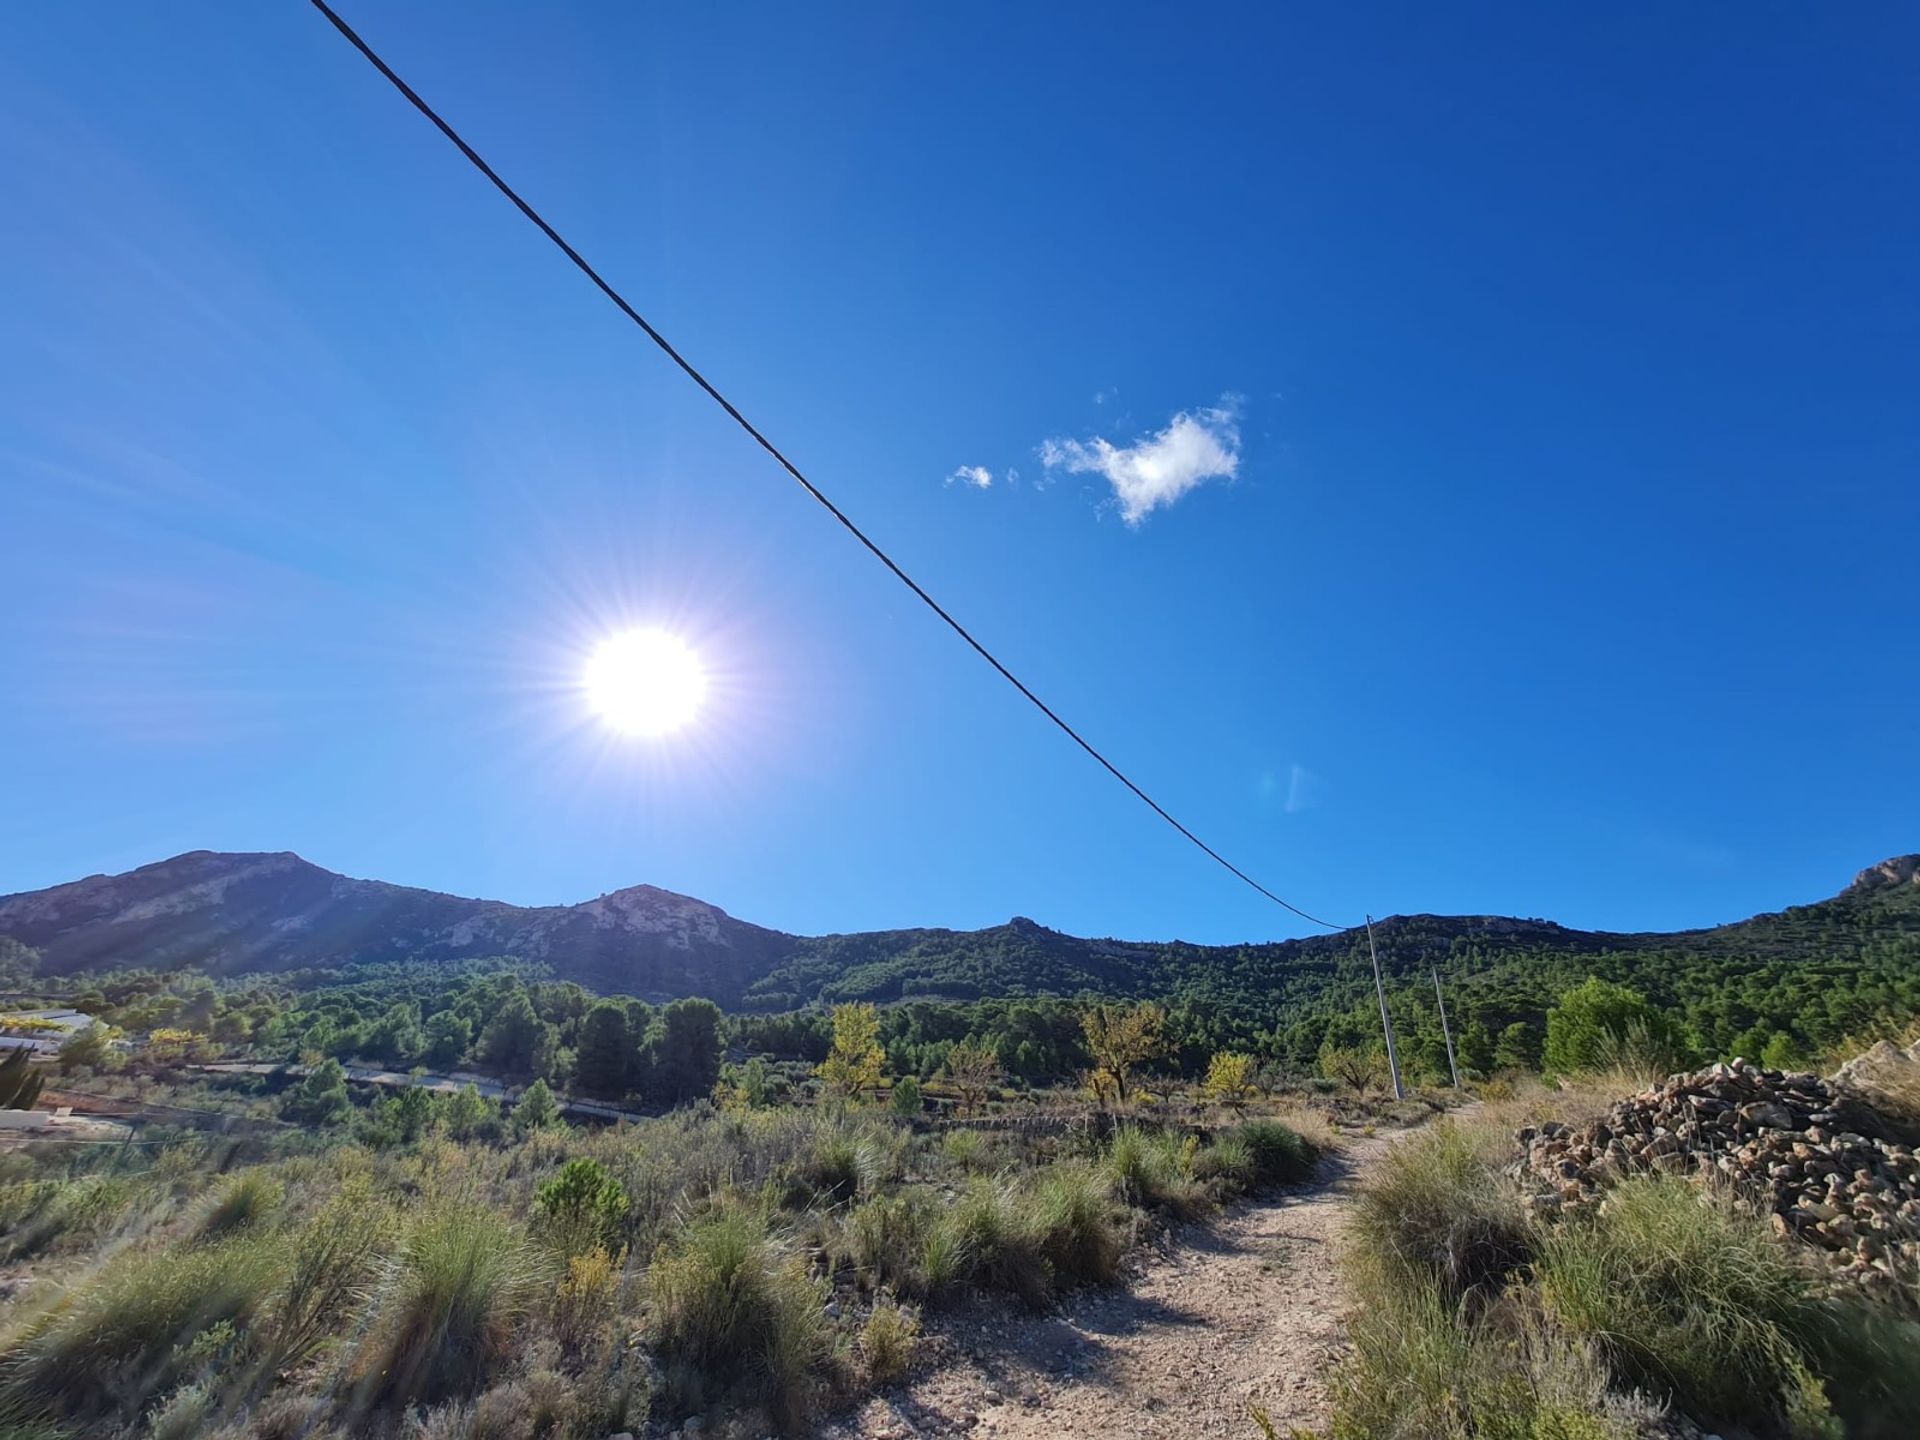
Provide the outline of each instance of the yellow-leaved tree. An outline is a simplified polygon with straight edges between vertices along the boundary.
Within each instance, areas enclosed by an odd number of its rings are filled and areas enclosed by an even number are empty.
[[[1244,1104],[1252,1089],[1252,1079],[1254,1064],[1252,1057],[1242,1053],[1222,1051],[1211,1056],[1206,1077],[1202,1085],[1202,1092],[1209,1098],[1237,1108]]]
[[[1096,1095],[1104,1100],[1110,1095],[1120,1105],[1128,1100],[1134,1069],[1162,1054],[1164,1017],[1160,1007],[1150,1002],[1135,1005],[1101,1004],[1090,1007],[1082,1016],[1082,1025],[1093,1062],[1090,1080]]]
[[[854,1098],[881,1085],[885,1070],[885,1053],[879,1042],[879,1020],[876,1006],[870,1002],[836,1005],[833,1014],[834,1037],[829,1055],[819,1066],[817,1072],[829,1093],[846,1098]]]

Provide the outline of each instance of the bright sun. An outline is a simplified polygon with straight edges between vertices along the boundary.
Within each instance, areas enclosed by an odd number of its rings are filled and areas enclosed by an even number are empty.
[[[707,675],[696,652],[677,636],[658,629],[636,629],[611,636],[598,646],[587,663],[584,682],[590,704],[607,725],[632,735],[659,736],[682,728],[698,715],[707,692]]]

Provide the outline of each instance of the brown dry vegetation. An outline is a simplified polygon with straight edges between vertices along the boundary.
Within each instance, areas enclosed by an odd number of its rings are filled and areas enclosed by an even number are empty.
[[[1077,1287],[1110,1283],[1141,1235],[1312,1168],[1318,1147],[1278,1119],[1218,1112],[1207,1125],[1170,1125],[1146,1112],[1120,1126],[1082,1106],[1070,1125],[1002,1130],[918,1130],[879,1107],[722,1112],[703,1104],[657,1119],[592,1132],[547,1128],[494,1144],[432,1134],[378,1151],[344,1143],[319,1153],[230,1165],[228,1147],[205,1139],[38,1161],[15,1155],[0,1195],[0,1434],[10,1436],[425,1437],[597,1437],[692,1415],[754,1431],[793,1430],[910,1367],[924,1312],[987,1293],[1038,1307]],[[1326,1141],[1327,1120],[1299,1121]]]

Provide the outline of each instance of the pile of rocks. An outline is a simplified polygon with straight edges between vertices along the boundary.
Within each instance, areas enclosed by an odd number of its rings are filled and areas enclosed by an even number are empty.
[[[1637,1096],[1618,1102],[1599,1118],[1578,1126],[1550,1123],[1517,1132],[1524,1156],[1515,1168],[1536,1211],[1555,1212],[1596,1202],[1610,1183],[1631,1174],[1652,1171],[1691,1175],[1721,1183],[1771,1218],[1779,1234],[1799,1237],[1827,1254],[1841,1271],[1871,1289],[1887,1293],[1920,1274],[1920,1163],[1911,1147],[1878,1137],[1886,1133],[1875,1113],[1812,1074],[1783,1074],[1739,1059],[1690,1074],[1677,1075]]]

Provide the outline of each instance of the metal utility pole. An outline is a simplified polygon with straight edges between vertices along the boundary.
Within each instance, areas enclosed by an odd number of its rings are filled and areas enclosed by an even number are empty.
[[[1440,1016],[1453,1085],[1457,1089],[1462,1088],[1444,1002],[1444,998],[1437,966],[1433,966],[1432,970]]]
[[[1377,995],[1379,1002],[1392,1084],[1396,1100],[1404,1098],[1404,1091],[1398,1066],[1394,1036],[1370,916],[1365,917]]]

